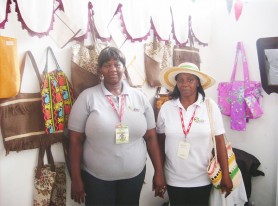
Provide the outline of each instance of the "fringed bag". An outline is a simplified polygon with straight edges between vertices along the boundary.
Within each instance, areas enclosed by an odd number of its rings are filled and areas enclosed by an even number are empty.
[[[4,146],[7,154],[11,151],[18,151],[37,148],[42,144],[47,145],[61,141],[61,138],[53,134],[51,135],[46,135],[44,129],[44,121],[42,109],[41,93],[20,93],[16,96],[11,98],[5,99],[0,99],[0,123]],[[27,51],[24,56],[21,66],[21,84],[25,65],[26,58],[28,55],[30,59],[38,80],[40,84],[42,83],[37,65],[31,52]]]

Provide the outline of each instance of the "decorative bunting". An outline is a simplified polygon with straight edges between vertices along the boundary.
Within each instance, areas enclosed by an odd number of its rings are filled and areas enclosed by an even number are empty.
[[[234,6],[235,16],[236,20],[238,20],[242,12],[243,7],[243,3],[242,0],[235,0]]]
[[[229,15],[231,12],[233,4],[233,0],[226,0],[227,8]]]

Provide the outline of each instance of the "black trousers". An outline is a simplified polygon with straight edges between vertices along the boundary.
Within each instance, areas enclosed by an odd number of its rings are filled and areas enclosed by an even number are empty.
[[[172,206],[208,206],[210,193],[211,189],[212,186],[210,185],[199,187],[187,188],[179,187],[175,187],[168,185],[167,184],[167,188],[170,204]]]
[[[111,181],[107,181],[101,180],[95,177],[84,171],[82,171],[82,177],[84,184],[86,194],[85,201],[85,206],[139,206],[140,195],[144,180],[146,171],[146,166],[141,173],[137,176],[133,178],[120,180]]]

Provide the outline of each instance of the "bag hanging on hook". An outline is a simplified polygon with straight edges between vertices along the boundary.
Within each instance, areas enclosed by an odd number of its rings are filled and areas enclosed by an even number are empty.
[[[18,59],[17,42],[15,38],[0,36],[0,98],[8,98],[16,96],[19,92],[20,86],[20,71]]]
[[[67,124],[70,112],[72,106],[74,101],[72,87],[65,74],[60,67],[50,46],[49,48],[48,46],[46,56],[46,63],[45,68],[43,73],[44,75],[43,83],[41,92],[43,109],[45,124],[45,131],[47,134],[52,133],[61,133],[67,128]],[[55,63],[57,68],[49,73],[48,70],[48,55],[49,51]]]

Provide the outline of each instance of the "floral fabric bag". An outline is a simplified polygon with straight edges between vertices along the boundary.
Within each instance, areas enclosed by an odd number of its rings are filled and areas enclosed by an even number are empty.
[[[260,117],[263,113],[262,109],[260,105],[261,89],[261,83],[257,81],[250,81],[249,78],[248,64],[247,63],[245,52],[242,42],[238,42],[237,47],[235,61],[231,78],[230,82],[220,82],[218,86],[218,104],[220,108],[222,114],[226,115],[231,117],[231,129],[242,131],[246,129],[246,123],[250,118],[254,119]],[[241,52],[243,64],[244,81],[237,81],[235,80],[237,64],[239,55],[240,51]]]

